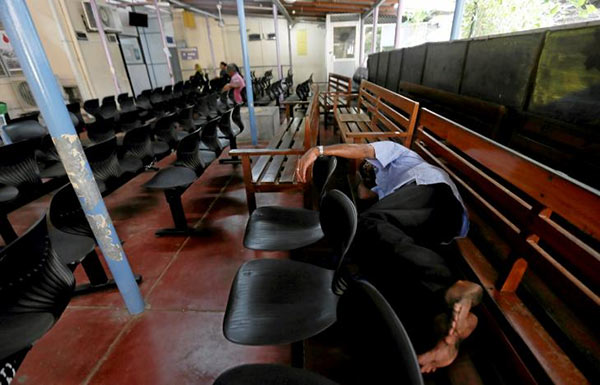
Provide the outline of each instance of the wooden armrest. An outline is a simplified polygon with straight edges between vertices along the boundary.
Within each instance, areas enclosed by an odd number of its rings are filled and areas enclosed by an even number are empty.
[[[229,154],[233,156],[249,156],[275,155],[303,155],[306,150],[300,149],[273,149],[265,148],[263,149],[259,148],[246,148],[242,149],[234,149],[229,151]]]
[[[377,137],[398,137],[402,138],[407,136],[406,132],[391,131],[387,131],[385,132],[347,132],[344,134],[348,137],[364,138]]]

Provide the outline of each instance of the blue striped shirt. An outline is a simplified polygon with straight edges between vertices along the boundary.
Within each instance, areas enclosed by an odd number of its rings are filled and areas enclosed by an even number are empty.
[[[450,187],[455,197],[461,204],[463,208],[463,219],[461,229],[457,237],[465,237],[469,229],[469,221],[467,211],[458,190],[446,172],[441,169],[426,162],[415,152],[397,143],[389,141],[380,141],[369,144],[375,149],[375,159],[367,159],[375,167],[376,185],[372,190],[378,195],[379,199],[384,198],[406,184],[414,182],[418,185],[426,185],[444,183]]]

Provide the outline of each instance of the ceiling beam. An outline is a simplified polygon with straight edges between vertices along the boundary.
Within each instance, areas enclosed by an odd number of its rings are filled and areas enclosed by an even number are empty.
[[[172,4],[178,6],[191,12],[193,12],[207,16],[215,19],[219,21],[220,20],[219,16],[206,11],[200,9],[185,3],[177,0],[167,0]]]
[[[292,18],[285,7],[283,5],[280,0],[273,0],[273,5],[274,3],[277,7],[279,11],[287,20],[289,24],[293,26],[295,24]]]
[[[378,7],[386,2],[386,0],[377,0],[376,2],[369,10],[362,14],[362,17],[363,19],[369,17],[376,7]]]

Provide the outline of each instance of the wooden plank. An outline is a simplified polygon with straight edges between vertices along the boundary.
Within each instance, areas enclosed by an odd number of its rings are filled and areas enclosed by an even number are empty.
[[[255,183],[260,179],[267,165],[270,161],[272,157],[269,155],[264,156],[260,156],[252,168],[252,182]],[[275,135],[269,143],[267,147],[270,148],[279,148],[282,138],[285,134],[289,125],[293,124],[297,118],[293,118],[291,121],[286,119],[280,127],[280,131]]]
[[[295,180],[295,175],[296,165],[300,156],[288,156],[282,172],[278,183],[293,183]]]
[[[282,155],[278,155],[273,157],[266,171],[258,181],[257,179],[257,183],[261,184],[270,183],[274,183],[280,171],[281,165],[285,158],[286,157]],[[284,133],[278,146],[278,148],[291,148],[292,142],[294,138],[299,125],[303,123],[304,119],[295,118],[292,123]]]
[[[488,139],[426,109],[422,109],[420,116],[421,124],[429,129],[433,129],[436,134],[498,175],[545,206],[551,209],[594,238],[600,241],[600,192],[581,184],[574,180],[532,160],[527,158],[513,150],[498,144]]]

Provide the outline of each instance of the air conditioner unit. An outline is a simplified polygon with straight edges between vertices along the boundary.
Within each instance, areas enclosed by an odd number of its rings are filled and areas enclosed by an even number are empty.
[[[99,17],[105,32],[118,33],[122,33],[122,26],[120,18],[116,8],[101,2],[97,2]],[[90,1],[83,0],[82,4],[84,12],[83,16],[88,30],[93,31],[98,31],[98,27],[96,24],[92,8]]]

